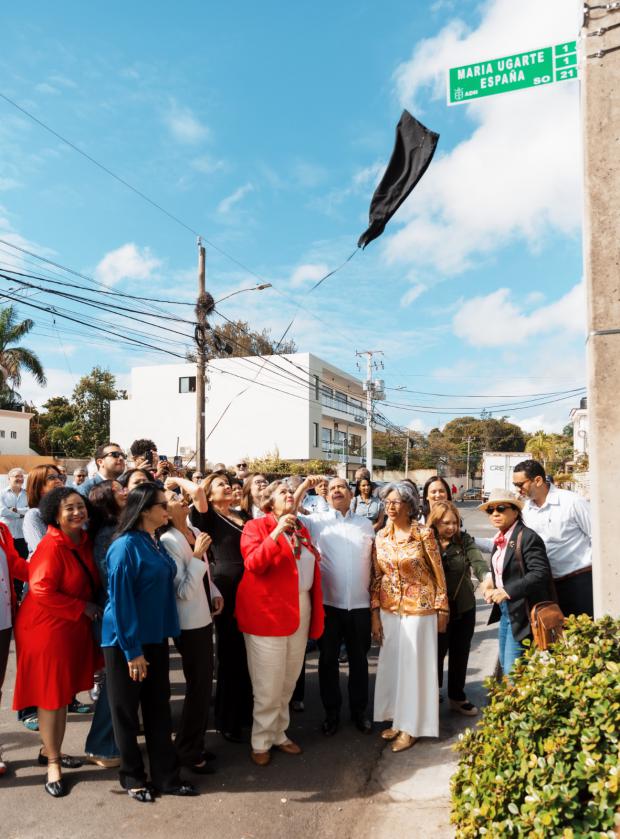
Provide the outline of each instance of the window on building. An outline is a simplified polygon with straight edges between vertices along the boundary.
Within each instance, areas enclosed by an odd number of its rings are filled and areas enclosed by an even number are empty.
[[[196,376],[191,376],[189,377],[179,377],[179,393],[196,393]]]
[[[334,450],[336,454],[345,455],[347,454],[347,433],[344,431],[338,431],[340,430],[334,432]]]
[[[319,401],[320,397],[320,390],[319,377],[318,375],[314,375],[314,397],[316,401]]]
[[[5,432],[4,430],[0,430],[0,438],[5,438]]]
[[[312,422],[312,443],[313,447],[319,447],[319,424],[316,422]]]
[[[333,390],[327,386],[323,385],[321,388],[321,402],[324,406],[328,407],[332,407],[333,401]]]
[[[360,435],[354,434],[350,434],[349,441],[349,454],[353,456],[361,456],[362,439]]]
[[[17,439],[17,432],[15,431],[11,431],[10,433],[11,439]]]
[[[332,430],[330,428],[322,427],[321,431],[322,449],[324,451],[331,451],[332,434]]]
[[[338,408],[346,412],[347,410],[347,403],[348,401],[347,394],[335,390],[334,394],[335,398],[335,402],[334,407]]]

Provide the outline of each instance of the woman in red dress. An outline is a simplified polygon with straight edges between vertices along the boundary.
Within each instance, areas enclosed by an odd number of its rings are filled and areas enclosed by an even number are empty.
[[[37,705],[40,730],[43,747],[39,754],[38,763],[49,766],[45,789],[51,796],[60,797],[68,792],[61,774],[61,766],[73,768],[82,764],[76,759],[60,753],[66,725],[67,707],[75,694],[91,688],[94,672],[103,666],[93,638],[91,622],[99,618],[100,610],[95,601],[99,580],[88,536],[84,529],[88,519],[86,501],[74,488],[59,487],[45,495],[40,504],[40,515],[48,530],[30,560],[29,592],[18,612],[15,627],[17,658],[17,672],[14,697],[14,709]]]

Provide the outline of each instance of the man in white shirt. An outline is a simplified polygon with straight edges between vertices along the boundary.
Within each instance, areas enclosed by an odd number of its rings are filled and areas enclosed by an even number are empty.
[[[327,496],[329,511],[298,516],[310,533],[314,545],[321,553],[321,576],[325,614],[325,628],[319,643],[319,679],[321,698],[327,715],[321,730],[327,736],[333,736],[338,728],[342,702],[338,658],[341,642],[345,642],[349,663],[349,680],[348,689],[351,718],[358,729],[364,733],[371,733],[372,725],[367,715],[368,695],[368,665],[367,656],[370,646],[370,600],[369,591],[374,543],[374,531],[368,519],[350,514],[351,491],[345,479],[333,478],[329,481]],[[311,478],[306,485],[314,483]]]
[[[583,614],[593,615],[592,566],[590,506],[587,501],[575,493],[560,489],[547,482],[544,467],[536,460],[527,460],[515,465],[513,472],[513,484],[522,497],[526,499],[523,514],[525,524],[536,532],[544,541],[560,606],[564,615]]]
[[[8,487],[0,495],[0,521],[6,524],[12,536],[17,552],[24,558],[28,558],[28,549],[23,534],[23,519],[29,508],[26,491],[24,489],[24,471],[17,467],[8,472]]]

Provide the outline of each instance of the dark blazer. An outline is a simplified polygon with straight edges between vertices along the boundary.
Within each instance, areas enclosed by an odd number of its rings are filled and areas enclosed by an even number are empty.
[[[505,554],[502,576],[504,589],[510,598],[507,602],[513,635],[516,641],[521,641],[531,634],[529,611],[536,603],[551,600],[551,577],[544,543],[540,536],[521,522],[517,522],[514,529]],[[522,533],[521,549],[524,569],[524,574],[515,555],[518,533]],[[488,623],[498,622],[500,618],[500,610],[498,605],[494,604]],[[491,569],[495,586],[495,576],[492,559],[493,554],[498,550],[496,546],[491,557]]]

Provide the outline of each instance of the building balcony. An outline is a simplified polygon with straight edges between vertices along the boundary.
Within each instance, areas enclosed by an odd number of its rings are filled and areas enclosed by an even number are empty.
[[[348,446],[344,443],[330,443],[322,442],[322,457],[324,460],[348,464],[361,465],[365,463],[365,446],[358,447]],[[384,459],[373,457],[373,466],[380,467],[385,467],[386,463]]]
[[[339,420],[343,420],[351,424],[355,424],[361,426],[365,426],[366,420],[366,414],[365,407],[356,405],[352,405],[345,401],[322,394],[320,402],[321,402],[322,414]]]

